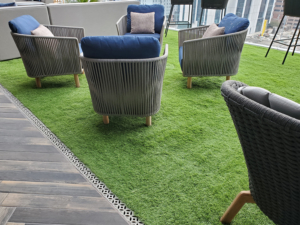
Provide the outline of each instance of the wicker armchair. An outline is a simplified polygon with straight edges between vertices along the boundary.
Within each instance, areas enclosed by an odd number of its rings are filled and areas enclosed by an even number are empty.
[[[168,54],[168,45],[166,45],[164,55],[156,58],[140,59],[96,59],[81,57],[89,87],[94,109],[98,114],[103,115],[103,122],[108,125],[110,115],[121,116],[133,116],[146,117],[146,125],[151,126],[151,116],[157,113],[160,108],[163,80]]]
[[[188,89],[192,87],[192,77],[215,76],[226,76],[226,80],[230,80],[230,76],[236,75],[238,71],[241,54],[248,30],[247,29],[239,32],[202,39],[203,35],[209,26],[201,26],[199,27],[186,29],[178,31],[178,42],[179,52],[182,51],[182,62],[181,66],[184,77],[188,77],[187,84]]]
[[[37,87],[41,88],[41,77],[61,75],[74,74],[74,76],[76,87],[80,87],[78,75],[83,72],[80,60],[80,53],[79,42],[84,36],[84,28],[45,25],[53,34],[56,37],[50,37],[29,35],[25,35],[11,32],[11,34],[19,51],[28,76],[36,79],[36,83]]]
[[[119,20],[118,20],[116,24],[118,35],[125,35],[127,32],[127,15],[122,16]],[[164,20],[160,34],[160,39],[159,39],[161,47],[162,49],[163,44],[163,40],[164,32],[166,24],[166,18],[164,18]]]
[[[246,202],[255,202],[265,215],[266,214],[276,224],[299,224],[300,218],[299,210],[300,200],[300,171],[300,121],[256,102],[237,92],[237,88],[248,85],[235,81],[228,81],[223,83],[221,90],[223,96],[227,104],[241,143],[248,170],[250,191],[241,192],[234,201],[221,218],[221,222],[230,223],[233,218]]]

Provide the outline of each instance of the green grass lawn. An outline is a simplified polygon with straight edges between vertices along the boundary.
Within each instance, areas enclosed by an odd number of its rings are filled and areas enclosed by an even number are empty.
[[[145,127],[145,118],[123,117],[110,117],[110,125],[104,125],[101,116],[94,112],[85,75],[80,75],[81,88],[75,88],[73,76],[50,77],[42,79],[42,89],[36,89],[35,80],[27,76],[21,59],[0,62],[0,83],[11,92],[72,150],[75,155],[87,166],[147,225],[165,224],[219,224],[220,217],[238,193],[243,190],[249,190],[247,171],[240,144],[231,118],[226,105],[220,93],[220,87],[226,77],[193,78],[193,89],[186,89],[186,79],[182,75],[178,60],[177,32],[169,31],[168,37],[163,40],[169,45],[169,56],[165,74],[161,106],[160,111],[152,117],[152,127]],[[267,58],[265,58],[266,48],[245,45],[241,59],[239,73],[232,78],[253,86],[259,86],[300,103],[300,55],[289,56],[284,66],[281,63],[285,53],[280,51],[272,50]],[[253,204],[247,204],[239,213],[232,224],[274,224]]]

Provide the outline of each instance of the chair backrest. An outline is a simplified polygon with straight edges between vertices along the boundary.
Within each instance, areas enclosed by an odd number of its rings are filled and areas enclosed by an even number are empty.
[[[295,17],[300,17],[300,1],[298,0],[284,0],[284,15]]]
[[[18,17],[10,21],[9,22],[9,26],[12,32],[15,33],[23,34],[27,35],[31,35],[31,31],[34,30],[39,27],[40,23],[33,17],[30,15],[25,15]]]
[[[164,19],[164,6],[162,5],[155,4],[153,5],[129,5],[127,9],[127,32],[130,32],[131,30],[131,18],[130,14],[131,12],[142,13],[146,13],[155,12],[155,33],[160,33],[163,25]]]
[[[221,91],[226,102],[238,134],[245,158],[248,170],[250,191],[255,201],[261,210],[272,220],[277,224],[298,224],[300,219],[299,209],[300,199],[300,127],[300,121],[256,102],[237,92],[239,87],[248,86],[238,81],[228,81],[222,84]]]

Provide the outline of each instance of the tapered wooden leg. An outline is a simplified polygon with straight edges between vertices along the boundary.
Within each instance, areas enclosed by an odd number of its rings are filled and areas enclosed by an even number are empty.
[[[76,86],[76,87],[80,87],[80,84],[78,74],[74,74],[74,78]]]
[[[187,88],[190,89],[192,88],[192,77],[188,77],[187,82]]]
[[[220,220],[220,222],[225,223],[230,223],[246,202],[247,203],[255,203],[255,202],[250,192],[251,191],[241,191],[236,197],[234,200],[223,215]]]
[[[151,116],[147,116],[149,117],[146,117],[146,124],[147,126],[151,126],[152,122],[151,121]]]
[[[37,88],[41,88],[41,78],[37,77],[36,79],[35,77],[36,83]]]
[[[85,72],[83,68],[82,70],[82,74],[85,74]]]
[[[109,124],[109,116],[107,116],[103,115],[103,123],[105,124]]]
[[[226,80],[230,80],[232,78],[230,76],[226,76]]]

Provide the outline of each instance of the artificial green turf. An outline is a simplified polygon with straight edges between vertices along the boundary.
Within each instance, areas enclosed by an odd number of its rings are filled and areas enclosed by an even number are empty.
[[[79,159],[86,165],[146,224],[219,224],[219,219],[236,195],[243,190],[249,190],[247,171],[240,144],[227,107],[220,93],[220,87],[226,77],[193,78],[193,89],[186,89],[186,79],[182,75],[178,61],[177,31],[170,31],[164,41],[169,44],[169,54],[165,77],[160,111],[152,117],[153,126],[145,127],[145,118],[110,117],[110,125],[104,125],[101,116],[94,112],[85,75],[80,75],[81,88],[75,88],[73,76],[50,77],[42,79],[42,89],[36,89],[34,79],[28,78],[21,59],[0,62],[0,83],[10,91],[68,146]],[[253,86],[260,86],[300,103],[300,55],[289,56],[284,66],[280,65],[285,53],[280,51],[272,50],[267,58],[265,58],[266,48],[245,45],[242,56],[238,75],[232,78]],[[253,204],[247,204],[239,213],[232,224],[274,224]]]

